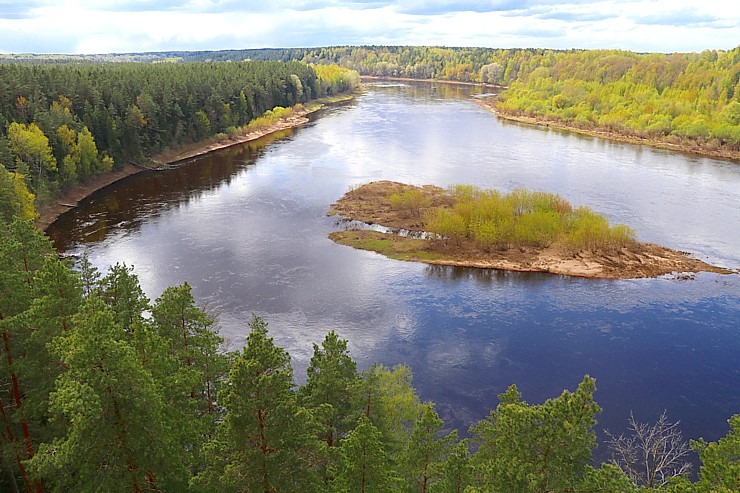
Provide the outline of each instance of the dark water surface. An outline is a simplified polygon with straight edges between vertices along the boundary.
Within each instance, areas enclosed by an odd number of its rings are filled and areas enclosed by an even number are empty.
[[[223,334],[234,348],[243,345],[251,312],[264,317],[276,342],[291,352],[298,381],[303,381],[312,349],[331,328],[349,340],[352,353],[363,369],[375,362],[411,365],[422,399],[435,401],[447,425],[464,429],[487,414],[507,386],[516,382],[528,402],[540,402],[578,384],[586,372],[597,378],[597,400],[604,409],[597,427],[623,432],[631,409],[640,421],[654,421],[663,410],[680,421],[685,436],[713,440],[726,433],[729,415],[740,412],[740,275],[701,274],[689,281],[661,279],[612,281],[429,266],[396,261],[334,244],[326,236],[339,226],[324,213],[351,186],[381,179],[445,186],[461,182],[508,191],[518,187],[557,192],[575,204],[584,204],[636,229],[640,239],[687,251],[703,259],[732,269],[740,269],[740,165],[499,121],[466,98],[470,90],[441,85],[372,86],[353,103],[324,111],[311,124],[263,143],[225,150],[170,171],[137,175],[103,190],[57,221],[48,231],[60,250],[75,255],[87,249],[93,263],[102,269],[118,261],[133,264],[147,294],[154,300],[165,287],[189,281],[198,300],[217,313]]]

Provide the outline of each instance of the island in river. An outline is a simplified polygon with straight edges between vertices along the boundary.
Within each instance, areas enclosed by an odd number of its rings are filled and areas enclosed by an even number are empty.
[[[525,272],[539,272],[591,278],[644,278],[672,274],[680,278],[702,271],[727,274],[732,272],[691,257],[686,253],[653,244],[629,240],[617,248],[600,249],[588,248],[576,250],[559,240],[543,246],[521,245],[510,245],[505,248],[483,248],[474,241],[447,241],[440,235],[427,232],[425,223],[430,211],[454,208],[454,202],[447,191],[432,185],[420,187],[389,181],[377,181],[350,190],[330,208],[329,215],[339,216],[350,226],[347,230],[330,233],[330,238],[337,243],[380,253],[391,258],[440,265],[495,269]],[[404,196],[417,197],[416,211],[405,208],[392,200]],[[383,231],[359,227],[358,222],[367,225],[379,225]]]

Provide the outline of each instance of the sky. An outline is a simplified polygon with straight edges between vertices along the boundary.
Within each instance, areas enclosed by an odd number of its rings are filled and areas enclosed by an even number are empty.
[[[740,0],[476,0],[345,0],[0,0],[0,53],[38,53],[89,54],[192,50],[307,47],[374,44],[397,45],[474,46],[497,48],[622,49],[640,52],[696,52],[708,49],[732,49],[740,44]]]

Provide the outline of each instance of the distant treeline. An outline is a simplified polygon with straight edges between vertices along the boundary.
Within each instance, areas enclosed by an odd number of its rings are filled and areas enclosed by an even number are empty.
[[[159,151],[237,129],[275,106],[288,106],[352,88],[357,82],[356,73],[373,76],[417,78],[493,84],[508,87],[501,90],[496,107],[501,114],[560,122],[568,126],[633,136],[730,156],[740,153],[740,48],[680,54],[643,54],[614,50],[573,50],[458,48],[393,46],[346,46],[338,47],[96,55],[0,55],[0,165],[0,197],[12,192],[15,211],[30,210],[24,203],[35,194],[42,203],[61,189],[124,162],[140,160]],[[5,171],[19,172],[25,180],[19,181]]]
[[[15,202],[25,202],[30,191],[43,202],[60,190],[126,162],[142,160],[163,150],[198,141],[220,133],[231,133],[274,107],[287,107],[327,95],[352,89],[358,82],[356,74],[338,67],[324,66],[315,69],[301,62],[253,61],[236,63],[196,63],[180,64],[158,63],[69,63],[35,64],[0,63],[0,166],[0,198],[10,193]],[[23,182],[18,181],[11,173],[22,175]],[[29,209],[22,204],[16,211]]]
[[[728,435],[714,442],[684,440],[675,424],[662,415],[654,425],[631,420],[625,433],[610,437],[611,462],[591,465],[596,440],[595,425],[600,408],[594,400],[595,380],[587,375],[575,389],[538,404],[526,403],[514,384],[501,392],[498,406],[469,429],[470,439],[448,431],[432,403],[421,401],[413,386],[411,370],[402,364],[393,368],[375,365],[361,372],[349,353],[348,342],[332,331],[313,350],[304,385],[296,386],[289,354],[270,338],[266,321],[256,317],[245,324],[244,349],[226,352],[212,316],[197,306],[188,283],[168,288],[153,302],[146,297],[133,270],[121,263],[100,274],[83,255],[75,272],[55,254],[50,241],[27,220],[0,224],[0,412],[0,491],[51,492],[140,492],[460,493],[506,492],[523,493],[569,492],[580,493],[731,493],[740,489],[738,470],[740,415],[732,416]],[[697,481],[688,477],[691,448],[702,462]]]
[[[503,113],[549,119],[585,129],[604,130],[676,144],[689,144],[709,151],[726,150],[732,153],[740,151],[740,47],[728,50],[707,50],[700,53],[644,54],[618,50],[571,50],[458,48],[391,46],[345,46],[303,49],[240,50],[205,53],[178,53],[180,60],[223,60],[257,59],[300,60],[312,63],[333,63],[358,71],[361,75],[432,79],[494,84],[509,86],[497,107]]]
[[[599,129],[676,144],[689,144],[711,151],[724,149],[734,153],[740,151],[740,47],[730,50],[708,50],[700,53],[644,54],[615,50],[567,50],[410,47],[391,47],[373,46],[320,48],[272,53],[281,57],[291,54],[294,58],[315,63],[334,63],[356,70],[363,75],[433,79],[496,84],[510,86],[502,94],[497,108],[503,113],[555,120],[584,129]]]
[[[676,144],[690,144],[709,151],[723,150],[740,152],[740,47],[728,50],[707,50],[700,53],[644,54],[618,50],[569,50],[461,48],[391,46],[346,46],[303,49],[226,51],[222,52],[179,54],[181,60],[267,59],[300,60],[311,63],[333,63],[358,71],[361,75],[431,79],[494,84],[509,86],[497,107],[503,113],[549,119],[585,129],[604,130]]]

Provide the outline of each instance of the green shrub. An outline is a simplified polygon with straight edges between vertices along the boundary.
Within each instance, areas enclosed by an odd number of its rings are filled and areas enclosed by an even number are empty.
[[[635,241],[635,233],[631,228],[622,225],[611,227],[607,219],[585,207],[574,209],[568,201],[556,194],[518,189],[504,195],[495,190],[484,190],[468,185],[455,185],[447,190],[453,201],[452,207],[428,211],[424,216],[426,229],[458,244],[464,240],[471,240],[484,251],[522,246],[545,248],[559,241],[572,250],[616,251]],[[410,198],[403,196],[408,193],[391,195],[392,206],[397,209],[409,208]]]

